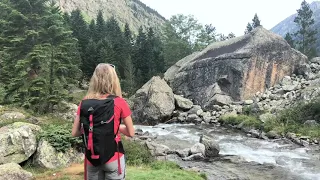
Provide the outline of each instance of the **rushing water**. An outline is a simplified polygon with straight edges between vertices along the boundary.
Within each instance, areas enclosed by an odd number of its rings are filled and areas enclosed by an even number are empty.
[[[224,162],[214,163],[205,163],[198,165],[207,167],[209,172],[221,168],[221,169],[230,167],[229,173],[237,174],[234,179],[241,179],[241,173],[248,163],[255,164],[255,166],[251,166],[247,168],[250,172],[258,166],[272,165],[277,172],[275,172],[269,177],[277,179],[284,179],[320,180],[320,157],[319,152],[315,153],[309,153],[310,148],[300,147],[284,140],[270,141],[272,140],[262,140],[249,137],[242,133],[237,133],[227,129],[219,127],[205,126],[198,126],[190,124],[186,125],[178,124],[161,124],[153,127],[149,126],[136,126],[136,127],[157,136],[156,142],[157,141],[174,149],[188,148],[199,141],[199,135],[204,134],[211,137],[219,143],[220,149],[220,155],[225,156],[234,156],[238,158],[238,166],[224,166]],[[267,169],[269,174],[272,169],[257,168],[256,171],[263,171]],[[244,179],[252,179],[247,176],[243,175]],[[213,177],[217,178],[218,170]],[[224,179],[222,175],[220,179]]]

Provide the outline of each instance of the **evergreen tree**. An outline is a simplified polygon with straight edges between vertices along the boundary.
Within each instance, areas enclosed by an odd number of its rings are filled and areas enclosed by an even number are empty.
[[[96,29],[94,41],[97,42],[100,40],[104,39],[106,36],[106,23],[103,17],[103,15],[101,9],[98,13],[96,23]]]
[[[252,27],[253,29],[257,27],[261,26],[259,18],[257,15],[257,12],[254,16],[254,18],[252,20]]]
[[[109,54],[109,62],[114,64],[118,67],[117,70],[118,71],[121,78],[125,77],[124,73],[125,71],[125,66],[124,68],[125,62],[124,63],[126,56],[127,58],[125,47],[124,48],[125,40],[123,34],[117,20],[113,17],[107,21],[106,26],[106,30],[107,34],[105,43],[111,48],[111,52]]]
[[[151,50],[150,46],[148,45],[147,36],[143,30],[142,26],[141,28],[140,26],[138,33],[138,34],[135,45],[133,56],[133,64],[135,72],[136,79],[137,85],[138,87],[142,85],[148,78],[148,59],[150,59],[151,52],[150,54],[147,50]]]
[[[125,26],[124,34],[125,44],[124,43],[125,55],[126,55],[124,61],[124,77],[123,88],[130,94],[132,94],[136,87],[135,88],[135,84],[134,69],[132,60],[133,46],[133,40],[132,33],[129,27],[129,24],[126,23]]]
[[[316,56],[316,48],[315,50],[316,36],[317,32],[313,27],[313,26],[315,22],[313,18],[313,13],[308,4],[305,0],[301,3],[301,8],[297,10],[298,14],[295,18],[294,21],[300,29],[294,34],[295,36],[296,42],[299,51],[306,55],[310,58]]]
[[[30,1],[17,0],[3,6],[0,3],[0,13],[3,10],[10,12],[10,16],[1,16],[1,22],[7,22],[7,29],[0,34],[1,38],[1,47],[3,42],[7,48],[1,49],[1,54],[6,55],[3,61],[3,66],[5,70],[1,72],[1,80],[4,80],[6,94],[5,98],[7,102],[12,102],[20,104],[24,107],[31,108],[36,111],[43,112],[51,111],[54,104],[57,104],[62,98],[66,98],[66,94],[63,90],[70,84],[75,83],[74,79],[79,73],[77,66],[79,57],[77,53],[76,42],[72,37],[72,32],[67,30],[65,26],[65,21],[59,9],[52,4],[48,7],[48,1],[44,0],[28,0]],[[10,81],[6,81],[6,78],[10,78]]]
[[[292,37],[290,33],[287,33],[285,37],[285,39],[292,48],[296,47],[294,45],[294,39],[293,41]]]
[[[246,27],[245,34],[246,34],[250,33],[253,29],[252,25],[249,23],[248,23]]]
[[[165,65],[164,62],[163,49],[163,45],[161,41],[155,34],[153,30],[153,28],[149,28],[148,33],[148,41],[150,45],[151,49],[151,58],[149,62],[149,76],[150,78],[155,75],[161,73],[159,74],[163,73]]]
[[[261,22],[257,14],[257,12],[254,16],[253,20],[252,18],[252,23],[248,23],[246,27],[245,34],[247,34],[251,32],[251,31],[257,27],[261,26]]]
[[[88,30],[90,39],[94,40],[95,39],[96,27],[95,20],[91,20],[90,24],[89,25],[89,29]]]
[[[89,33],[88,26],[83,17],[80,10],[78,9],[77,9],[71,12],[70,22],[71,28],[71,29],[73,32],[73,37],[77,38],[78,40],[78,51],[80,52],[81,58],[81,63],[80,68],[82,71],[86,71],[87,66],[86,66],[84,61],[88,61],[86,60],[85,59],[86,55],[85,53],[87,46],[89,42],[89,37],[88,39]]]
[[[83,63],[84,68],[83,71],[84,76],[88,78],[91,77],[95,69],[95,68],[98,64],[98,58],[97,53],[98,55],[97,46],[96,44],[91,38],[87,46],[85,51],[85,55]]]

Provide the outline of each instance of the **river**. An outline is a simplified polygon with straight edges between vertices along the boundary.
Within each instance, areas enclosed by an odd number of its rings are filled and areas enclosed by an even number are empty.
[[[157,137],[154,141],[169,146],[172,150],[179,149],[189,148],[199,141],[200,134],[206,135],[217,141],[220,147],[220,157],[204,161],[183,161],[175,155],[169,155],[168,159],[176,162],[181,166],[187,168],[196,168],[206,173],[209,179],[220,180],[228,179],[249,180],[269,179],[276,180],[320,180],[320,159],[319,146],[309,147],[301,147],[290,142],[284,139],[272,140],[263,140],[250,137],[243,133],[221,127],[216,127],[207,125],[179,124],[160,124],[156,126],[144,126],[136,125],[135,128],[147,131],[152,135]]]

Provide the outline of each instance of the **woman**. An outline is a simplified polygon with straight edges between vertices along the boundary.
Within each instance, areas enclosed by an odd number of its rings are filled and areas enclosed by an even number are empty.
[[[134,134],[134,129],[130,109],[126,101],[122,98],[122,94],[118,76],[117,76],[114,65],[102,63],[96,66],[96,68],[90,81],[89,89],[85,98],[83,99],[105,100],[109,96],[116,96],[114,99],[114,134],[116,134],[115,138],[118,143],[121,139],[120,134],[121,133],[131,138]],[[87,175],[84,176],[89,180],[111,180],[115,179],[120,180],[125,179],[125,160],[124,153],[118,152],[113,153],[115,154],[108,160],[106,164],[99,166],[93,166],[89,161],[87,156],[85,162],[86,167],[85,168]],[[84,115],[80,116],[80,111],[81,104],[80,102],[75,120],[74,121],[72,131],[72,136],[76,137],[81,135],[80,118]],[[120,124],[121,121],[125,124]]]

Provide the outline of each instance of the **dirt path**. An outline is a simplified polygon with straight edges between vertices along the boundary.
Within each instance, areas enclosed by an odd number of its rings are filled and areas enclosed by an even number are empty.
[[[84,168],[83,164],[74,164],[70,166],[70,167],[59,170],[51,171],[46,172],[42,174],[35,175],[35,180],[73,180],[83,180]]]

